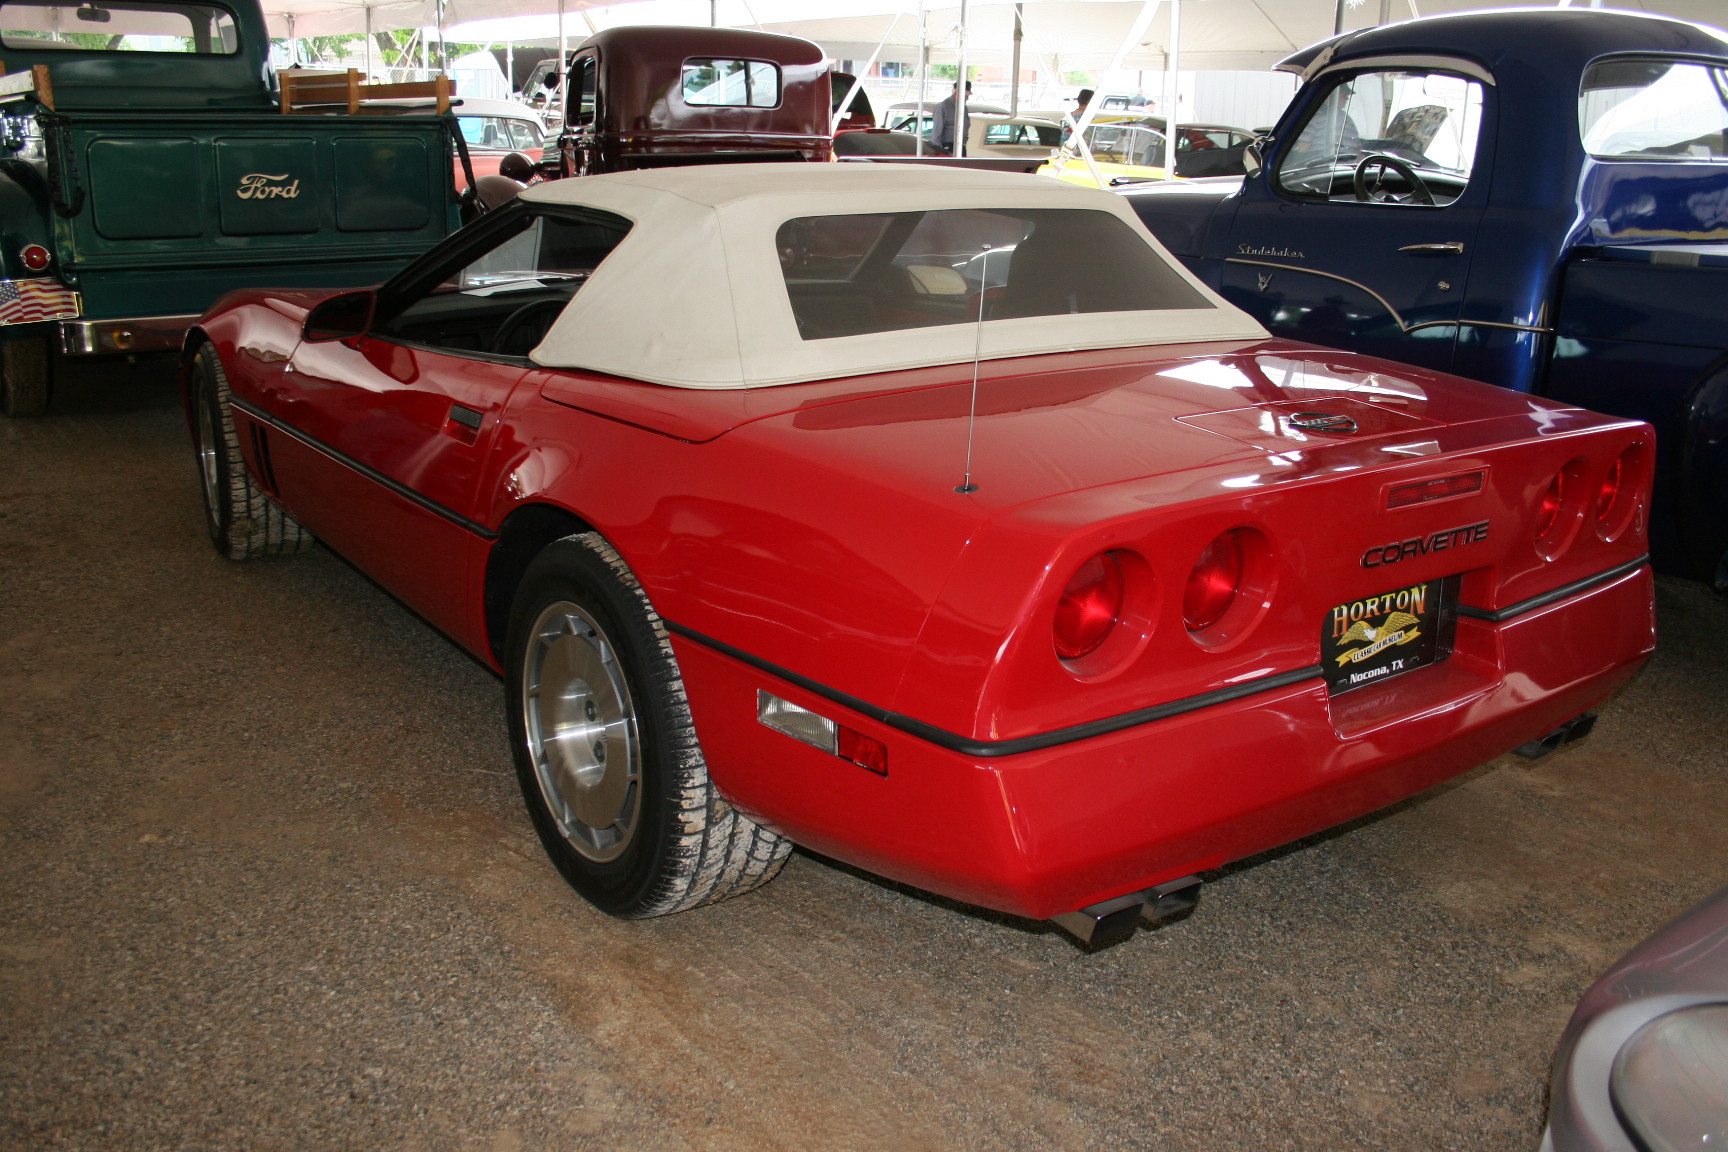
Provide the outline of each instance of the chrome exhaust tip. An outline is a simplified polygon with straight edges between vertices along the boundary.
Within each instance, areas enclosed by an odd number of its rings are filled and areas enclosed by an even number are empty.
[[[1129,935],[1138,922],[1154,923],[1188,911],[1197,906],[1202,880],[1197,876],[1188,876],[1083,908],[1054,916],[1051,921],[1087,945],[1098,945]]]

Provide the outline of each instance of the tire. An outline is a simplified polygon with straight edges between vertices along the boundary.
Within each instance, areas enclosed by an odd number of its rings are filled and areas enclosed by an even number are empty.
[[[528,567],[513,603],[508,628],[505,665],[511,737],[518,778],[530,816],[550,859],[573,888],[597,908],[621,919],[640,919],[678,912],[746,892],[777,874],[793,845],[738,813],[714,790],[697,740],[684,687],[663,623],[623,559],[599,535],[587,532],[551,543]]]
[[[46,411],[50,395],[50,354],[46,337],[37,336],[0,340],[0,410],[8,417],[20,418],[40,416]]]
[[[197,348],[190,367],[189,398],[191,403],[194,443],[209,536],[217,551],[232,561],[297,553],[310,548],[316,540],[255,484],[245,468],[229,403],[230,392],[224,369],[212,346],[206,343]]]

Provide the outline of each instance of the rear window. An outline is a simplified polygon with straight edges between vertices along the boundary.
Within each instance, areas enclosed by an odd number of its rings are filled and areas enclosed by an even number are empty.
[[[0,5],[0,43],[8,48],[34,50],[137,52],[225,55],[238,51],[238,35],[233,14],[215,5],[121,0],[82,4],[40,3],[29,0],[8,0]]]
[[[780,70],[775,64],[761,61],[714,58],[693,58],[685,61],[682,67],[682,95],[687,104],[699,106],[752,107],[770,108],[778,106],[780,99]]]
[[[776,233],[781,266],[800,336],[809,340],[987,320],[1080,313],[1211,308],[1212,304],[1124,222],[1108,212],[1064,209],[965,209],[804,217],[787,221]]]
[[[1594,63],[1586,72],[1580,93],[1580,126],[1585,147],[1591,155],[1604,158],[1641,159],[1723,160],[1728,157],[1728,69],[1698,63],[1651,60],[1613,60]]]

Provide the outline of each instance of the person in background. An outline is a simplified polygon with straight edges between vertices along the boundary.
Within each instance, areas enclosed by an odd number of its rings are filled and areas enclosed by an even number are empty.
[[[932,110],[932,141],[935,147],[954,155],[956,135],[953,122],[956,103],[962,89],[958,80],[952,93]],[[972,91],[971,81],[965,81],[965,98],[969,101]],[[968,117],[963,114],[959,139],[965,139],[965,123]]]
[[[1072,112],[1072,124],[1064,125],[1063,138],[1064,144],[1084,117],[1090,102],[1095,94],[1094,89],[1084,88],[1079,91],[1076,101],[1076,105]]]

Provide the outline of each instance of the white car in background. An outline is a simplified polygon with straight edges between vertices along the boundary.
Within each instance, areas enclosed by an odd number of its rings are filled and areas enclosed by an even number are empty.
[[[464,98],[453,107],[476,178],[497,174],[503,158],[513,152],[519,152],[538,162],[549,131],[540,113],[530,106],[509,101],[478,98]],[[456,162],[456,177],[458,188],[465,188],[467,184],[459,158]]]

